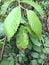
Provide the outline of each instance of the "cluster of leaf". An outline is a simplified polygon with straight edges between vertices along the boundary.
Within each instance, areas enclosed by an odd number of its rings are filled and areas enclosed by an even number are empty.
[[[44,1],[39,2],[43,8],[45,10],[49,9],[49,0],[44,0],[46,1],[42,0]]]
[[[33,41],[28,43],[30,43],[26,49],[25,49],[24,53],[20,51],[17,52],[16,50],[16,52],[17,54],[13,53],[13,50],[12,53],[10,49],[7,50],[7,51],[4,55],[4,57],[1,63],[1,65],[7,65],[5,64],[9,65],[7,64],[12,65],[10,64],[15,65],[13,64],[18,65],[22,65],[20,64],[27,65],[42,65],[46,57],[46,54],[49,54],[49,38],[44,35],[43,35],[40,40],[41,41],[39,41],[35,39],[29,39]],[[8,46],[9,48],[11,47],[10,46]],[[11,44],[12,44],[12,42],[10,42]],[[13,41],[13,45],[14,43]],[[11,49],[12,49],[13,48],[11,48]],[[18,50],[18,49],[17,48],[17,50]],[[18,52],[19,52],[20,53],[18,53]],[[8,53],[9,53],[9,54],[8,55]],[[7,54],[7,55],[6,56],[6,54]]]
[[[12,65],[10,64],[14,65],[14,60],[12,55],[7,58],[8,59],[5,58],[2,60],[1,65]]]
[[[14,35],[16,33],[16,44],[18,48],[20,48],[20,49],[25,49],[27,46],[28,45],[29,38],[27,34],[29,33],[29,35],[31,35],[33,39],[33,37],[38,38],[41,36],[41,33],[42,33],[42,26],[41,26],[41,23],[34,11],[26,9],[20,3],[26,3],[26,4],[29,4],[30,6],[33,6],[39,13],[42,16],[44,13],[40,6],[36,3],[31,1],[26,1],[25,0],[24,1],[22,0],[22,1],[18,1],[18,3],[19,5],[13,9],[9,14],[5,20],[4,22],[4,31],[9,41]],[[21,12],[21,9],[24,9],[26,11],[27,21],[24,20],[23,18],[23,16],[21,16],[21,14],[22,12]],[[18,33],[16,33],[18,29]],[[12,19],[11,18],[12,17]],[[24,17],[25,18],[25,17]],[[23,20],[22,19],[23,19]],[[24,20],[24,21],[23,21]],[[25,22],[24,22],[25,21]],[[23,41],[22,41],[23,40]]]
[[[36,3],[31,1],[25,0],[20,0],[22,1],[18,1],[18,3],[19,5],[16,7],[12,9],[12,10],[8,15],[5,20],[3,24],[4,24],[4,33],[6,34],[8,41],[14,36],[15,33],[16,35],[16,45],[18,49],[24,52],[25,53],[19,53],[16,57],[16,65],[21,65],[21,63],[25,65],[30,65],[28,64],[35,65],[42,64],[45,58],[46,52],[48,54],[49,53],[48,48],[49,50],[48,44],[49,46],[49,42],[47,38],[43,38],[43,36],[40,41],[40,39],[42,32],[42,26],[40,21],[38,17],[34,11],[35,10],[29,10],[25,8],[20,4],[22,3],[24,3],[30,5],[32,8],[33,6],[38,13],[39,11],[39,13],[42,17],[44,14],[44,13],[40,6]],[[14,65],[14,61],[13,57],[9,57],[9,59],[8,57],[6,61],[6,59],[1,62],[1,65],[3,65],[5,62],[5,65]],[[2,4],[1,13],[1,14],[5,15],[6,11],[7,13],[7,9],[9,5],[9,4],[6,3],[5,5],[5,2],[3,6]],[[25,15],[26,14],[26,16],[24,16],[24,19],[22,15],[21,16],[22,13],[22,9],[26,11]],[[12,0],[7,2],[10,3],[11,3],[11,1],[13,2],[13,0]],[[28,58],[27,59],[28,53],[30,57]],[[27,20],[28,21],[25,20],[26,18]],[[15,44],[15,41],[14,42]]]
[[[31,60],[32,65],[44,64],[43,63],[46,57],[46,54],[49,54],[49,38],[44,35],[40,38],[40,41],[34,40],[36,39],[30,39],[32,40],[33,48],[34,51],[31,53],[31,55],[33,58],[32,62]]]

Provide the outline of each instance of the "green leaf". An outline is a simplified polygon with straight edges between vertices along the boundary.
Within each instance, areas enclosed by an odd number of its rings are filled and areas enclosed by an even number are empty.
[[[41,52],[41,47],[34,45],[33,44],[33,49],[38,52]]]
[[[41,53],[43,54],[40,54],[40,58],[43,59],[45,59],[45,54]]]
[[[16,62],[16,65],[20,65],[20,64]]]
[[[31,50],[33,45],[32,44],[30,41],[27,48],[30,50]]]
[[[19,49],[22,50],[26,49],[28,45],[28,36],[24,26],[21,26],[19,29],[19,31],[16,37],[16,44]]]
[[[35,52],[32,52],[31,55],[33,58],[39,58],[39,54]]]
[[[36,45],[40,47],[41,45],[41,43],[36,39],[31,38],[32,41],[34,45]]]
[[[13,9],[7,17],[4,22],[4,31],[8,38],[9,41],[11,38],[17,30],[20,23],[21,15],[21,11],[20,6],[17,6],[17,7]]]
[[[45,42],[44,46],[49,47],[49,41],[48,37],[45,38]]]
[[[14,58],[11,56],[6,60],[10,61],[9,64],[10,65],[14,65]]]
[[[33,32],[30,26],[23,17],[22,19],[21,17],[21,23],[25,25],[27,31],[31,37],[37,38],[36,34]]]
[[[30,1],[22,1],[22,3],[24,3],[28,4],[32,6],[38,11],[41,16],[44,15],[44,11],[42,10],[41,6],[34,2]]]
[[[49,48],[46,48],[46,46],[43,50],[44,53],[49,54]]]
[[[33,31],[32,30],[30,26],[30,25],[25,24],[27,25],[25,26],[28,33],[29,33],[30,37],[37,39],[37,36],[35,32]]]
[[[26,23],[26,21],[22,16],[21,18],[21,22],[22,24]]]
[[[23,57],[19,56],[19,62],[22,62],[22,58]]]
[[[32,30],[36,35],[38,38],[40,37],[42,32],[42,28],[41,23],[37,16],[34,12],[34,11],[29,10],[28,12],[27,10],[27,15],[29,24]]]
[[[14,58],[11,56],[7,58],[2,60],[1,65],[14,65]]]
[[[38,63],[40,64],[43,63],[44,60],[42,59],[38,59]]]
[[[7,10],[7,9],[11,2],[9,1],[5,2],[1,7],[1,14],[5,14]]]
[[[5,60],[2,60],[1,64],[0,65],[9,65],[9,61]]]
[[[37,60],[32,60],[31,63],[31,65],[38,65],[37,62]]]

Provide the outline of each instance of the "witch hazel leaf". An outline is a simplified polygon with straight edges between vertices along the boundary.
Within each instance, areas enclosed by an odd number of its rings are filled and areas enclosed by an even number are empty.
[[[34,11],[28,10],[27,9],[27,14],[28,22],[32,30],[36,35],[38,38],[41,37],[42,29],[41,23]]]
[[[16,36],[16,43],[17,47],[21,50],[25,50],[27,48],[29,39],[28,40],[28,36],[24,26],[20,26],[19,30]]]
[[[4,22],[4,31],[9,41],[11,39],[14,34],[17,30],[20,23],[21,17],[21,11],[20,6],[18,6],[12,10],[7,17]]]

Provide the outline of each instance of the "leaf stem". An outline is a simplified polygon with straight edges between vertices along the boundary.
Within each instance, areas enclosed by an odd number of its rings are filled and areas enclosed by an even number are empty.
[[[20,5],[21,8],[27,11],[29,9],[27,9]]]

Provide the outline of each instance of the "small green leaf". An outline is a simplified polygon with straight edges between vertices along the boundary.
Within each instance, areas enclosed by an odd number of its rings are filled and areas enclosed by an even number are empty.
[[[10,61],[9,64],[10,65],[14,65],[14,58],[11,56],[6,60]]]
[[[40,54],[40,58],[43,59],[45,59],[45,54],[41,53],[43,54]]]
[[[5,14],[7,10],[7,9],[11,2],[9,1],[5,2],[1,7],[1,14]]]
[[[31,42],[30,41],[27,48],[30,50],[31,50],[33,46]]]
[[[33,58],[39,58],[39,54],[35,52],[32,52],[31,55]]]
[[[35,39],[31,38],[32,41],[34,45],[39,46],[40,48],[41,44],[37,39]]]
[[[27,15],[29,24],[32,30],[36,35],[38,38],[40,37],[42,32],[42,28],[41,23],[37,16],[34,12],[34,11],[29,10],[28,12],[27,10]]]
[[[17,7],[13,9],[7,17],[4,22],[4,31],[8,38],[9,41],[11,38],[17,30],[20,23],[21,17],[21,11],[20,6],[17,6]]]
[[[49,41],[48,37],[45,38],[45,42],[44,46],[49,47]]]
[[[5,60],[2,60],[1,64],[0,65],[9,65],[9,61]]]
[[[46,48],[46,46],[43,50],[44,53],[49,54],[49,48]]]
[[[7,58],[2,60],[1,65],[14,65],[14,60],[12,56],[11,56]]]
[[[38,65],[37,62],[37,60],[32,60],[31,63],[31,65]]]
[[[16,62],[16,65],[20,65],[20,64]]]
[[[44,60],[42,59],[38,59],[38,63],[40,64],[43,63]]]
[[[44,11],[42,10],[41,6],[34,2],[30,1],[22,1],[22,3],[24,3],[28,4],[32,6],[38,11],[41,16],[44,15]]]
[[[28,36],[24,26],[22,26],[19,28],[19,32],[17,34],[16,39],[16,43],[17,47],[21,50],[25,50],[23,49],[27,48],[28,44]]]
[[[41,52],[41,47],[34,45],[33,44],[33,49],[38,52]]]

